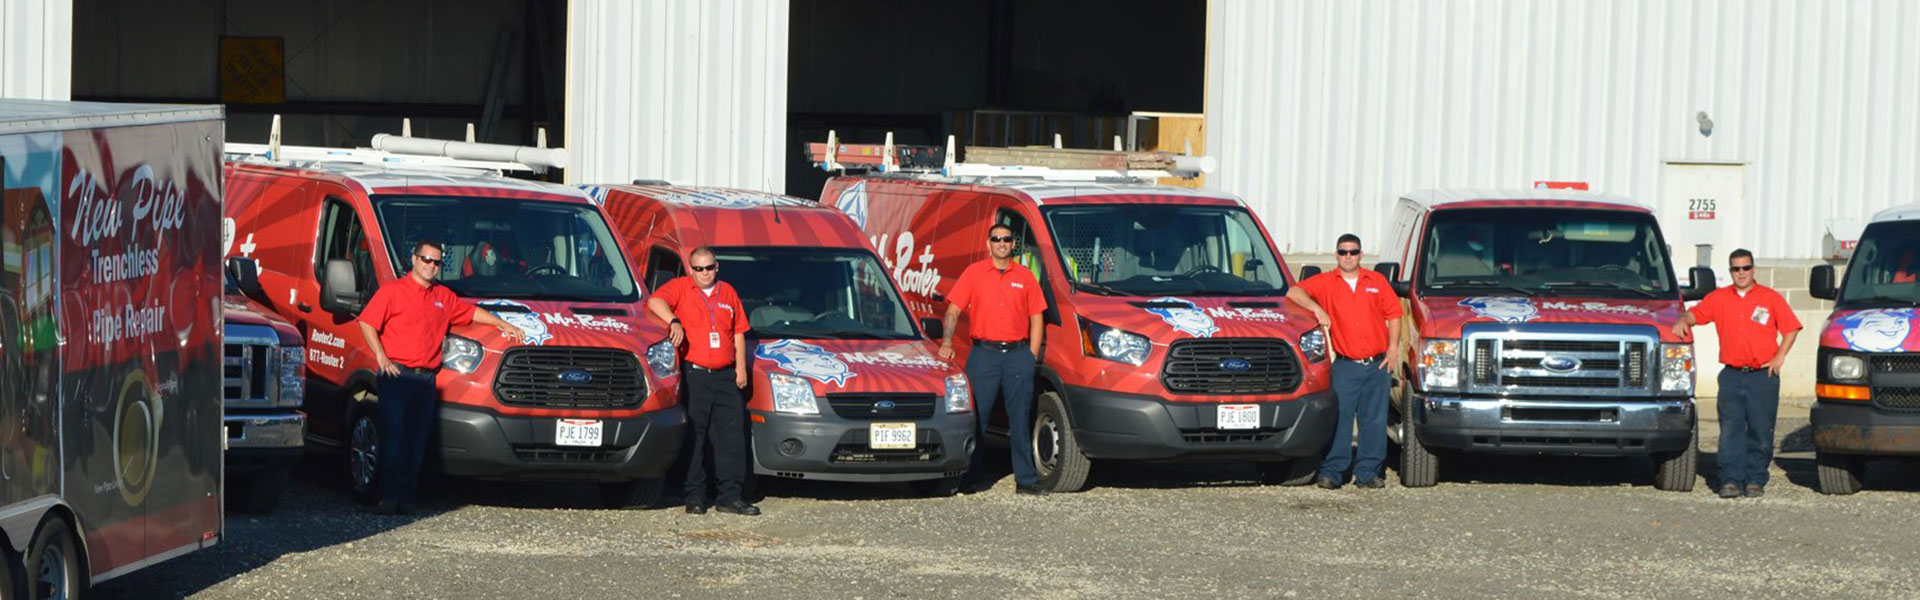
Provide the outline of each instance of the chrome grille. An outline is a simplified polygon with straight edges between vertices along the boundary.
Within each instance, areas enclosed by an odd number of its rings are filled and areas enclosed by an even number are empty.
[[[550,408],[605,409],[633,408],[640,405],[646,395],[647,387],[638,358],[631,352],[608,348],[568,347],[523,347],[508,349],[494,379],[494,392],[501,403],[510,405]],[[562,374],[581,370],[590,376],[579,382],[563,382]]]
[[[1494,329],[1467,333],[1466,345],[1473,350],[1465,355],[1468,391],[1486,394],[1608,396],[1648,393],[1652,379],[1651,366],[1657,363],[1651,353],[1658,343],[1650,334],[1624,335],[1620,328],[1587,325],[1545,324],[1522,330]]]
[[[1163,368],[1162,381],[1167,390],[1174,393],[1197,394],[1265,394],[1288,393],[1297,388],[1302,378],[1302,369],[1292,346],[1283,340],[1264,338],[1221,338],[1217,339],[1191,339],[1176,341],[1171,344]],[[1245,369],[1230,371],[1222,364],[1235,359],[1246,362]]]
[[[223,362],[223,399],[226,405],[232,407],[267,407],[273,404],[279,379],[273,375],[278,365],[277,346],[247,343],[228,343],[224,345]]]

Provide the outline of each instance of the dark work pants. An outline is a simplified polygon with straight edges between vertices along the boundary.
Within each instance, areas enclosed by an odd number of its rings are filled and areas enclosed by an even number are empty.
[[[692,448],[685,481],[684,496],[688,503],[698,503],[707,498],[707,471],[709,443],[711,447],[711,465],[716,481],[718,504],[728,504],[741,500],[742,487],[746,472],[745,410],[743,392],[735,383],[735,372],[731,367],[712,372],[689,365],[684,369],[683,384],[686,388],[687,409],[692,438]]]
[[[1756,484],[1764,487],[1768,482],[1774,444],[1774,434],[1778,405],[1779,379],[1764,370],[1745,372],[1727,366],[1718,375],[1719,392],[1717,411],[1720,422],[1720,437],[1717,460],[1720,482],[1738,485]]]
[[[1347,467],[1352,464],[1355,481],[1369,481],[1382,476],[1382,466],[1386,453],[1386,416],[1391,376],[1376,363],[1363,363],[1337,358],[1331,366],[1332,387],[1337,399],[1337,416],[1333,435],[1319,470],[1319,476],[1343,483]],[[1358,460],[1354,460],[1352,431],[1357,417],[1359,436]]]
[[[1038,482],[1032,443],[1032,431],[1034,402],[1033,385],[1035,358],[1029,347],[1023,345],[1013,351],[975,345],[969,354],[965,369],[973,394],[977,419],[976,440],[984,440],[988,424],[996,403],[1003,400],[1006,404],[1012,469],[1017,484],[1031,486]],[[969,471],[978,475],[984,468],[984,443],[976,443]]]
[[[428,441],[437,418],[438,396],[433,373],[417,371],[403,367],[399,376],[380,375],[377,379],[376,390],[379,397],[376,422],[378,431],[376,462],[380,500],[393,502],[411,502],[416,494],[420,471],[426,455]]]

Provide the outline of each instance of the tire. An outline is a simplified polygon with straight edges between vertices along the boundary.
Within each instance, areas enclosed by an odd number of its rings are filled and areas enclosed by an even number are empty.
[[[1693,490],[1697,476],[1698,452],[1698,426],[1696,422],[1691,433],[1687,447],[1682,452],[1657,454],[1653,458],[1655,462],[1654,488],[1665,491],[1687,492]]]
[[[1313,482],[1318,470],[1318,464],[1309,458],[1302,457],[1285,461],[1258,463],[1257,467],[1260,473],[1261,481],[1267,485],[1292,486],[1302,486]]]
[[[64,520],[53,518],[45,522],[30,542],[26,562],[26,598],[30,600],[76,599],[83,594],[89,579],[86,568],[77,549],[78,545],[69,526]]]
[[[650,509],[658,505],[663,493],[664,484],[661,477],[618,482],[606,482],[598,484],[602,505],[611,509]]]
[[[242,513],[263,514],[272,512],[280,503],[288,486],[289,474],[285,471],[270,471],[230,479],[227,488],[228,497],[227,504],[229,509]]]
[[[1036,397],[1035,416],[1030,443],[1033,449],[1039,487],[1054,492],[1076,492],[1084,489],[1092,462],[1083,455],[1073,434],[1071,422],[1062,399],[1055,392],[1045,392]]]
[[[908,483],[915,494],[928,498],[949,497],[955,495],[965,479],[961,477],[943,477],[945,478],[917,480]]]
[[[373,504],[378,498],[380,476],[379,469],[379,455],[378,404],[377,397],[369,393],[364,396],[372,400],[356,402],[349,421],[348,441],[344,449],[343,470],[349,490],[356,501],[366,504]]]
[[[1827,453],[1816,450],[1816,466],[1820,493],[1828,495],[1850,495],[1858,492],[1862,489],[1866,460],[1858,456]]]
[[[1439,458],[1430,450],[1424,446],[1412,424],[1414,397],[1410,394],[1404,394],[1400,403],[1401,411],[1399,438],[1400,438],[1400,467],[1398,472],[1400,485],[1411,488],[1431,487],[1437,484],[1439,469]]]

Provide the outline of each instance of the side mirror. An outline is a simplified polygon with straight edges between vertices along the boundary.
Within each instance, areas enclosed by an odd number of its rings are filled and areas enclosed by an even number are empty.
[[[1373,270],[1383,275],[1388,281],[1397,296],[1404,298],[1410,295],[1410,282],[1402,281],[1400,277],[1400,264],[1396,262],[1380,262],[1375,265]]]
[[[938,341],[945,338],[944,324],[941,319],[933,317],[925,317],[920,320],[920,324],[928,339]]]
[[[1690,285],[1683,292],[1683,301],[1700,301],[1716,288],[1715,275],[1711,268],[1697,266],[1689,269]]]
[[[1825,300],[1836,300],[1839,291],[1835,286],[1835,273],[1833,265],[1819,265],[1814,267],[1810,273],[1809,287],[1811,296]]]
[[[1301,267],[1299,274],[1298,280],[1303,281],[1319,274],[1322,273],[1322,269],[1316,265],[1306,265]]]
[[[325,277],[321,292],[321,303],[324,310],[335,313],[354,313],[362,308],[360,291],[355,286],[355,273],[351,262],[343,259],[334,259],[327,262],[325,268]]]
[[[226,274],[233,281],[240,292],[249,298],[264,304],[268,302],[265,292],[258,279],[259,271],[256,260],[248,257],[234,257],[227,259]]]

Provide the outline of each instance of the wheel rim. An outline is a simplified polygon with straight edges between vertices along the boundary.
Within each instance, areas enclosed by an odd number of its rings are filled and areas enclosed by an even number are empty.
[[[68,566],[66,562],[64,548],[57,542],[46,547],[41,553],[39,562],[36,566],[36,586],[39,592],[38,597],[50,600],[64,600],[70,597],[68,587]]]
[[[378,436],[376,426],[370,418],[363,417],[356,420],[351,437],[350,456],[350,467],[354,485],[358,489],[372,489],[377,468]]]
[[[1058,458],[1058,450],[1061,444],[1061,432],[1057,422],[1050,415],[1042,413],[1036,420],[1033,439],[1033,450],[1037,471],[1043,476],[1052,473],[1057,466]]]

